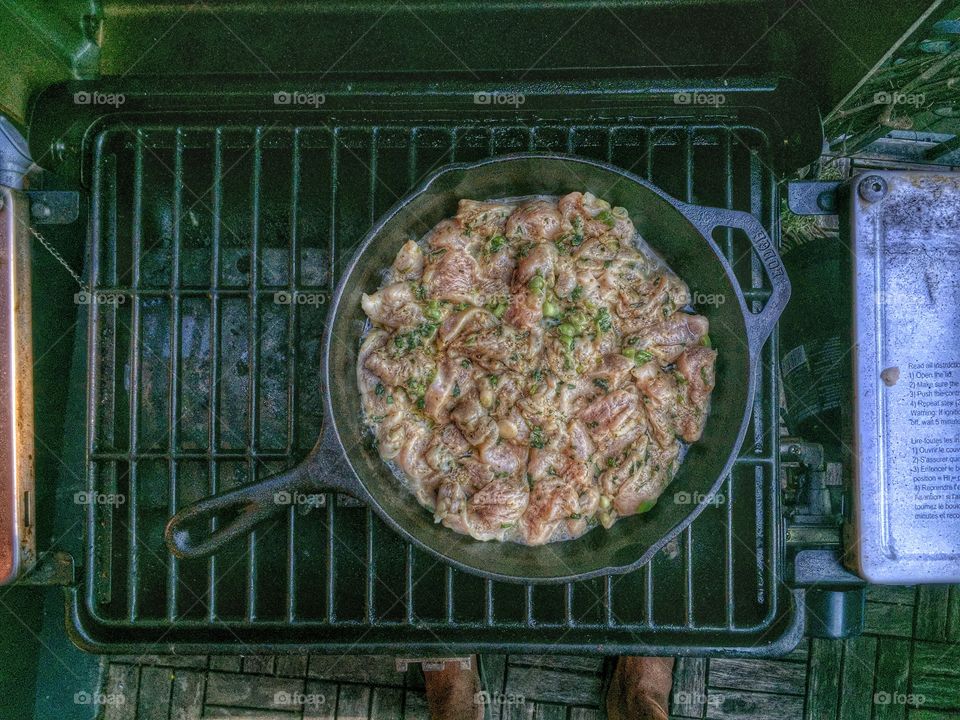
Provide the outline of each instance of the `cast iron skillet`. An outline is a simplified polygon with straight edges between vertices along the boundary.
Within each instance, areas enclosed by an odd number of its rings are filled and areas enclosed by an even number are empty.
[[[259,482],[204,499],[180,510],[168,523],[164,539],[173,555],[191,559],[214,553],[281,509],[274,495],[334,490],[354,496],[369,506],[400,536],[460,569],[496,579],[526,582],[559,582],[627,571],[645,563],[700,513],[728,474],[743,440],[753,405],[755,363],[790,294],[790,285],[780,259],[760,223],[748,213],[684,204],[633,174],[606,163],[565,155],[533,153],[502,156],[474,163],[449,165],[437,171],[375,224],[353,256],[333,296],[323,344],[322,382],[326,391],[323,432],[312,452],[298,466]],[[355,367],[365,317],[360,304],[360,294],[378,289],[382,273],[406,239],[418,237],[443,218],[454,216],[459,198],[486,199],[542,194],[559,195],[576,190],[589,191],[627,210],[644,239],[695,292],[724,297],[725,303],[696,307],[710,319],[710,336],[719,353],[711,411],[702,439],[691,447],[677,475],[651,512],[618,520],[611,530],[595,529],[574,540],[537,547],[475,540],[434,523],[432,517],[398,481],[379,457],[363,424]],[[743,229],[764,264],[772,293],[760,313],[751,314],[728,263],[710,236],[717,226]],[[211,531],[214,516],[222,521]]]

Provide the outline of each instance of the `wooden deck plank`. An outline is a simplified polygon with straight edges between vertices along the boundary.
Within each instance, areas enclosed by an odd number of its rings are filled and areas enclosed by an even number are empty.
[[[891,695],[907,693],[910,651],[910,641],[893,638],[881,637],[878,642],[877,668],[874,683],[875,701],[883,692]],[[902,720],[906,716],[904,704],[875,702],[874,720]]]
[[[241,674],[210,672],[207,677],[206,704],[227,707],[231,706],[289,711],[297,707],[293,700],[294,696],[304,694],[304,681],[299,679],[258,676],[254,679]]]
[[[917,709],[908,709],[908,720],[960,720],[960,712],[945,712],[941,710]]]
[[[404,720],[430,720],[429,710],[425,694],[418,691],[407,690],[404,696]]]
[[[950,710],[960,708],[960,684],[955,678],[936,675],[916,673],[912,679],[911,694],[916,701],[916,705],[921,708],[942,709]],[[910,701],[909,695],[906,700]]]
[[[535,709],[534,716],[535,720],[566,720],[567,714],[566,707],[560,705],[539,703],[535,705]]]
[[[804,717],[810,720],[833,720],[837,715],[839,695],[839,682],[842,647],[841,643],[833,640],[819,639],[811,639],[811,652],[806,691],[806,709]]]
[[[573,672],[579,672],[600,673],[604,662],[604,657],[548,655],[521,655],[509,655],[509,663],[518,665],[565,670]]]
[[[140,670],[139,666],[114,663],[110,663],[107,669],[104,685],[104,695],[124,697],[122,702],[107,704],[104,709],[104,720],[133,720],[136,716],[136,712],[140,675]]]
[[[372,696],[370,716],[371,720],[403,720],[403,690],[398,688],[392,688],[374,687]]]
[[[309,659],[307,655],[281,655],[276,658],[276,664],[275,671],[276,675],[283,677],[305,677],[307,672],[308,662]]]
[[[947,586],[929,585],[918,586],[916,609],[916,627],[913,636],[918,639],[944,642],[948,640],[949,598],[950,588]]]
[[[842,662],[841,685],[839,712],[839,720],[870,720],[872,714],[874,673],[876,664],[877,638],[869,636],[862,636],[844,642]]]
[[[946,675],[955,677],[960,683],[960,645],[949,643],[919,642],[914,642],[913,653],[913,671],[916,673]]]
[[[709,687],[765,692],[777,694],[804,695],[806,682],[806,667],[801,663],[762,659],[712,659],[709,668]]]
[[[242,659],[240,656],[220,655],[212,655],[209,659],[209,669],[214,670],[228,672],[241,672]]]
[[[215,706],[207,705],[204,711],[204,718],[221,718],[225,720],[293,720],[300,717],[299,714],[274,710],[240,708],[225,706]]]
[[[806,663],[809,656],[809,647],[810,643],[809,639],[805,638],[788,654],[784,656],[780,659]]]
[[[336,718],[346,720],[365,720],[369,717],[368,712],[371,696],[371,688],[363,685],[340,685],[337,699]]]
[[[203,712],[203,704],[205,689],[205,674],[194,670],[178,669],[174,671],[170,701],[170,720],[199,720]]]
[[[524,703],[505,704],[502,709],[502,717],[506,720],[534,720],[534,714],[536,711],[536,703],[528,701]]]
[[[670,713],[676,716],[690,718],[703,718],[705,710],[707,687],[706,689],[707,658],[678,658],[674,667],[672,688],[670,700]]]
[[[950,588],[948,607],[948,619],[947,636],[949,641],[954,642],[960,642],[960,586],[955,585]]]
[[[274,656],[244,656],[242,662],[242,671],[245,673],[273,675],[275,670],[275,660]]]
[[[139,691],[137,701],[137,720],[167,720],[171,696],[172,682],[172,674],[171,669],[153,666],[142,667],[140,678]]]
[[[308,670],[309,676],[340,682],[367,683],[386,686],[403,687],[404,674],[396,670],[396,659],[392,656],[333,656],[311,655]]]
[[[883,603],[867,602],[864,621],[864,633],[878,635],[911,638],[913,634],[914,614],[914,606]]]
[[[309,680],[305,684],[305,702],[303,710],[303,720],[335,720],[338,697],[338,687],[335,683],[323,681]]]
[[[743,720],[747,717],[751,720],[796,720],[802,715],[804,702],[802,697],[791,695],[778,695],[763,693],[753,693],[734,690],[719,690],[715,692],[711,691],[708,698],[715,698],[707,702],[706,717],[711,720]]]
[[[151,654],[149,655],[119,655],[111,656],[110,661],[114,663],[137,665],[143,666],[148,665],[202,669],[207,667],[209,659],[207,655],[161,655]]]
[[[869,602],[875,602],[890,603],[908,605],[914,605],[916,601],[916,586],[911,586],[866,585],[866,597]]]
[[[572,705],[595,705],[598,701],[601,688],[601,677],[597,675],[510,665],[508,663],[505,694],[522,696],[528,701],[541,701]]]
[[[577,707],[571,707],[569,715],[569,720],[603,720],[606,716],[605,712],[595,708]]]

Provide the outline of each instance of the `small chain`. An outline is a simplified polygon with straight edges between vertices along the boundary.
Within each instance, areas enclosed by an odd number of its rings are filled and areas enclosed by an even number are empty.
[[[87,289],[82,279],[73,269],[59,252],[38,232],[32,227],[28,227],[31,233],[43,246],[70,274],[75,280],[82,290]]]

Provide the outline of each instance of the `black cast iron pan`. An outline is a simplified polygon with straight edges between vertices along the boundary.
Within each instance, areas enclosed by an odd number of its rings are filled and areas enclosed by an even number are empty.
[[[687,526],[707,505],[731,468],[744,437],[753,406],[756,361],[788,299],[791,290],[784,268],[766,232],[754,217],[743,212],[692,205],[678,201],[641,178],[606,163],[565,155],[532,153],[502,156],[475,163],[449,165],[437,171],[375,224],[353,256],[333,296],[323,344],[322,385],[326,389],[323,432],[312,452],[296,467],[261,481],[200,501],[180,510],[167,524],[165,538],[171,552],[182,559],[213,554],[283,508],[277,495],[333,490],[354,496],[372,508],[389,527],[411,542],[460,569],[496,579],[526,582],[567,581],[627,571],[647,562],[657,550]],[[562,194],[575,190],[589,191],[628,211],[642,237],[695,292],[725,298],[725,302],[696,308],[710,319],[710,337],[719,354],[711,410],[702,439],[691,447],[674,480],[651,512],[621,519],[609,530],[595,529],[574,540],[535,547],[511,543],[481,542],[439,526],[381,460],[363,423],[355,369],[360,340],[366,319],[360,304],[361,293],[374,291],[381,285],[381,274],[407,239],[418,237],[442,219],[455,215],[458,200]],[[710,236],[716,226],[743,229],[765,266],[771,294],[759,314],[750,311],[730,266]],[[698,502],[675,503],[676,496]],[[213,517],[221,520],[211,532]]]

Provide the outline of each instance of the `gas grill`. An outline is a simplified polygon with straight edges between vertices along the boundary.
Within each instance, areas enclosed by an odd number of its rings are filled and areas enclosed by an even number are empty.
[[[762,349],[752,421],[735,467],[707,509],[648,564],[629,574],[558,585],[522,585],[486,580],[454,570],[401,541],[365,507],[330,493],[315,507],[290,506],[284,516],[210,559],[177,561],[164,547],[163,525],[183,505],[293,466],[307,453],[321,430],[320,344],[327,301],[347,258],[373,222],[430,171],[445,164],[528,150],[558,151],[608,161],[648,179],[681,200],[747,211],[780,243],[781,176],[816,159],[822,144],[817,101],[796,81],[758,73],[710,81],[601,70],[595,81],[554,70],[480,76],[404,74],[390,81],[348,74],[219,80],[109,77],[52,84],[30,106],[30,150],[48,171],[13,202],[31,206],[32,234],[65,265],[83,267],[80,287],[62,288],[32,311],[37,324],[67,310],[78,313],[73,353],[57,365],[57,377],[70,379],[62,462],[53,513],[40,520],[40,556],[28,582],[65,585],[67,631],[77,645],[94,652],[394,652],[450,655],[475,651],[762,655],[787,653],[807,632],[843,635],[857,630],[861,582],[840,567],[838,524],[798,534],[788,549],[780,451],[817,452],[807,444],[781,445],[778,333]],[[739,232],[723,227],[715,235],[755,312],[769,295],[760,260]]]

